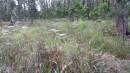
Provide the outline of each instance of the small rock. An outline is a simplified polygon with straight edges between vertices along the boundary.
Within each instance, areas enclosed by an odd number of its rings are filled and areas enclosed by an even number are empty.
[[[52,32],[56,32],[54,33],[61,31],[56,29],[55,29],[51,29],[47,31]]]
[[[24,29],[25,29],[29,28],[26,26],[21,27]]]

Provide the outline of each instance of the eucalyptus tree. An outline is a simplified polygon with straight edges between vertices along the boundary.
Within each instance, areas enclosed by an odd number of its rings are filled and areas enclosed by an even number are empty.
[[[12,0],[0,0],[0,15],[1,19],[6,20],[10,20],[11,14],[11,10],[12,12],[11,7],[10,5]]]
[[[129,31],[128,30],[128,10],[130,3],[129,4],[130,0],[110,0],[111,5],[113,6],[113,10],[115,15],[115,19],[117,30],[120,36],[121,35],[123,37],[128,36],[126,35],[130,35]]]
[[[11,17],[9,26],[10,24],[11,26],[14,25],[17,19],[16,9],[16,5],[14,1],[12,0],[9,4],[11,12]]]
[[[50,0],[38,0],[38,3],[40,7],[40,17],[43,18],[44,18],[48,17],[50,4],[49,5]]]
[[[24,18],[25,10],[26,5],[27,1],[28,0],[17,0],[17,10],[18,20],[20,20]]]
[[[1,21],[3,16],[4,10],[3,0],[0,0],[0,19]]]
[[[31,23],[33,23],[34,19],[38,18],[37,17],[37,13],[36,0],[28,0],[28,4],[29,16],[31,20]]]

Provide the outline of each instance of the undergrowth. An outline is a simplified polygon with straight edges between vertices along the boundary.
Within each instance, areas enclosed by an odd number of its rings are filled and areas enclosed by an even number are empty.
[[[123,39],[117,36],[114,24],[111,20],[105,20],[99,21],[101,20],[93,21],[85,21],[81,20],[72,22],[68,21],[60,21],[56,22],[47,20],[43,21],[38,21],[33,25],[26,28],[22,28],[16,31],[10,31],[9,33],[1,35],[0,40],[0,72],[3,73],[9,71],[13,73],[65,73],[106,73],[104,67],[105,67],[105,63],[96,59],[92,56],[96,53],[100,53],[100,52],[104,53],[108,52],[120,58],[124,59],[129,55],[130,49],[129,51],[130,46],[128,40],[121,40]],[[17,29],[19,29],[17,27],[12,30]]]

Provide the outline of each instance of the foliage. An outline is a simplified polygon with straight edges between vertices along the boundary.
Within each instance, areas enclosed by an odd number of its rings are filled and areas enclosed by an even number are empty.
[[[69,7],[67,6],[65,6],[59,2],[57,2],[56,8],[52,7],[46,10],[49,10],[47,11],[45,10],[42,12],[43,16],[47,18],[48,17],[62,17],[69,16],[71,18],[77,18],[88,17],[86,18],[93,17],[97,17],[101,16],[105,17],[106,14],[111,13],[110,8],[111,7],[109,7],[107,2],[103,2],[101,3],[97,6],[94,7],[96,8],[92,9],[87,6],[83,5],[80,1],[81,0],[78,0],[73,2],[74,4]],[[54,8],[53,13],[50,13],[50,11],[52,8],[53,10]],[[50,15],[52,16],[49,16]]]
[[[118,13],[119,13],[120,9],[115,11],[115,9],[111,9],[116,6],[114,6],[106,0],[99,0],[99,3],[98,1],[88,0],[89,1],[81,0],[53,0],[50,2],[45,1],[47,0],[37,0],[39,1],[31,0],[21,0],[23,1],[17,0],[18,1],[18,5],[15,5],[15,2],[11,1],[12,0],[5,2],[7,1],[2,0],[1,3],[0,7],[3,9],[0,10],[0,14],[1,12],[2,14],[1,16],[5,19],[9,19],[11,18],[11,14],[10,13],[12,9],[10,8],[16,8],[16,12],[18,17],[23,19],[28,18],[28,19],[35,18],[33,19],[38,18],[66,18],[66,17],[74,19],[81,18],[89,18],[87,19],[94,18],[100,18],[98,17],[103,18],[110,17]],[[118,5],[119,7],[117,8],[123,7],[127,9],[128,9],[128,0],[123,0],[121,1],[119,0],[119,5]],[[22,8],[19,8],[20,7]]]
[[[90,16],[93,17],[103,17],[104,18],[110,14],[112,14],[112,12],[110,7],[107,2],[102,2],[104,3],[101,3],[90,12]]]
[[[89,15],[86,14],[89,14],[89,8],[86,7],[81,4],[78,3],[74,5],[74,6],[71,10],[71,14],[75,15],[73,16],[79,18],[81,17],[85,17]]]

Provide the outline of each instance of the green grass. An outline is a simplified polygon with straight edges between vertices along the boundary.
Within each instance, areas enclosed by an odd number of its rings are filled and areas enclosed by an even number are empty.
[[[12,30],[19,29],[16,31],[10,31],[10,33],[5,35],[1,35],[0,42],[0,56],[2,59],[0,60],[0,64],[5,64],[15,68],[14,70],[18,73],[22,72],[20,71],[26,71],[23,73],[27,73],[27,71],[30,71],[30,73],[36,73],[36,71],[40,71],[40,73],[52,73],[49,71],[54,71],[54,69],[57,73],[61,73],[63,67],[67,65],[71,62],[73,63],[67,67],[65,71],[68,73],[72,73],[69,71],[71,71],[75,73],[92,73],[92,71],[96,71],[95,69],[91,68],[93,66],[90,66],[91,62],[92,62],[90,56],[93,52],[97,52],[97,53],[101,52],[105,53],[107,52],[112,54],[120,58],[125,58],[129,55],[130,51],[130,46],[128,40],[123,41],[116,33],[115,26],[112,20],[95,20],[97,21],[88,20],[86,21],[82,20],[71,22],[67,20],[62,20],[58,19],[60,20],[37,20],[34,25],[29,26],[29,27],[24,29],[20,27],[17,27]],[[55,67],[53,69],[53,66],[57,66]]]

